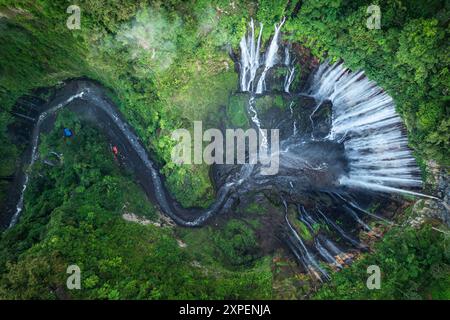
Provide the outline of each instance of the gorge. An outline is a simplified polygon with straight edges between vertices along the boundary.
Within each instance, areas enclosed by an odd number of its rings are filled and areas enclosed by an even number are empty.
[[[348,228],[355,232],[354,224],[368,232],[372,231],[366,221],[370,219],[386,219],[361,207],[360,200],[368,207],[367,197],[381,192],[384,197],[396,193],[435,198],[419,192],[422,184],[419,170],[408,147],[401,120],[395,111],[395,106],[391,98],[360,72],[351,72],[340,63],[331,64],[324,62],[310,77],[305,87],[293,91],[290,87],[296,70],[291,64],[289,46],[280,44],[279,38],[284,19],[275,28],[275,32],[267,49],[263,51],[261,41],[262,23],[257,40],[253,21],[249,23],[250,31],[241,39],[239,64],[241,98],[247,100],[246,109],[253,126],[261,133],[266,129],[280,129],[281,147],[273,151],[267,137],[263,136],[261,146],[279,154],[279,169],[277,174],[268,176],[263,173],[264,165],[251,163],[236,165],[215,164],[212,169],[217,188],[215,202],[205,210],[185,209],[171,197],[155,164],[140,140],[111,101],[107,99],[100,86],[88,81],[78,80],[69,82],[41,112],[33,131],[28,159],[30,170],[39,157],[38,147],[41,130],[66,105],[101,127],[115,144],[119,145],[129,166],[133,168],[136,177],[150,198],[155,199],[162,212],[182,226],[191,227],[201,226],[212,216],[231,209],[247,193],[267,190],[280,196],[285,212],[284,241],[305,270],[321,280],[330,277],[318,261],[340,268],[351,260],[339,258],[346,253],[336,241],[363,251],[365,247]],[[29,178],[27,171],[21,177],[21,191],[9,227],[14,226],[23,208],[23,199]],[[257,101],[269,97],[280,97],[284,104],[276,111],[274,105],[263,111]],[[314,237],[307,242],[299,234],[299,230],[289,219],[301,222]],[[346,219],[347,227],[339,226],[336,221],[337,217]],[[325,225],[331,230],[326,232],[316,231],[319,225]],[[288,214],[291,207],[296,212]],[[284,73],[284,78],[275,76]]]
[[[221,1],[79,0],[69,4],[62,1],[0,0],[0,285],[0,299],[398,299],[449,299],[449,201],[448,16],[448,3],[442,0],[381,2],[359,1]],[[81,291],[66,286],[69,267],[74,267],[81,276]],[[377,270],[376,285],[368,285],[369,270]],[[367,24],[375,16],[378,25]]]

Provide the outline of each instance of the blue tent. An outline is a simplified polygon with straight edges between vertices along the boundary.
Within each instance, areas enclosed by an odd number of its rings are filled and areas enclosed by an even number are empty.
[[[68,128],[64,128],[64,136],[67,137],[71,137],[73,136],[73,132]]]

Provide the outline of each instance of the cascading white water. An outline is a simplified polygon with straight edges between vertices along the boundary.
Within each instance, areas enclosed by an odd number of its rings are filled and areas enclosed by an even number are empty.
[[[280,30],[285,21],[284,17],[279,24],[275,24],[275,32],[268,49],[267,50],[264,55],[264,60],[261,64],[260,58],[261,40],[263,25],[261,22],[257,40],[255,42],[255,28],[253,19],[249,22],[250,30],[245,34],[244,34],[240,42],[240,49],[241,53],[240,64],[240,89],[244,92],[249,92],[261,94],[265,89],[265,78],[267,71],[277,63],[279,59],[278,55]],[[255,91],[254,84],[256,82],[257,70],[264,65],[264,68],[259,77]],[[289,52],[285,57],[285,64],[289,65],[290,61]]]
[[[317,104],[309,113],[312,129],[310,141],[327,140],[331,143],[342,143],[348,168],[337,174],[336,183],[344,187],[389,193],[404,193],[434,198],[408,189],[422,187],[420,172],[411,151],[407,146],[408,140],[402,129],[402,121],[396,112],[392,98],[373,82],[367,79],[362,71],[352,72],[340,63],[322,63],[313,77],[309,89],[304,93],[313,97]],[[270,44],[264,55],[258,53],[261,48],[261,28],[256,42],[253,21],[251,21],[249,31],[241,40],[240,86],[242,91],[251,93],[248,109],[252,121],[262,134],[264,143],[267,143],[255,105],[255,99],[266,91],[273,88],[270,84],[266,89],[266,76],[271,78],[269,70],[277,65],[283,65],[286,69],[283,86],[284,92],[288,94],[295,75],[294,61],[289,51],[289,46],[285,46],[282,58],[278,55],[280,31],[285,19],[275,26],[275,32]],[[288,228],[287,243],[293,253],[306,269],[322,278],[328,276],[316,261],[317,256],[340,269],[345,263],[341,256],[342,251],[325,237],[315,238],[313,244],[303,241],[286,215],[285,217]],[[335,199],[341,206],[342,212],[369,233],[371,229],[362,216],[370,216],[381,220],[385,219],[363,209],[358,204],[344,198],[338,193]],[[315,213],[320,222],[329,226],[331,230],[348,243],[357,248],[364,249],[365,245],[335,222],[326,209],[322,210],[317,207]],[[328,135],[324,138],[314,138],[315,113],[319,111],[325,100],[332,101],[331,116],[331,127]],[[288,145],[283,151],[283,167],[288,168],[290,164],[295,168],[302,159],[298,154],[290,154]],[[314,233],[310,220],[311,216],[305,212],[299,212],[299,219]],[[298,135],[297,120],[294,116],[293,101],[289,106],[293,125],[292,136]],[[301,166],[312,170],[328,170],[328,165],[312,166],[305,160]],[[293,182],[289,181],[288,186],[294,190]],[[283,201],[286,210],[288,205]]]
[[[281,28],[285,21],[285,16],[279,24],[275,24],[275,32],[268,49],[265,54],[263,64],[260,63],[260,59],[261,39],[263,27],[261,22],[257,41],[255,41],[255,29],[253,19],[250,22],[250,31],[244,34],[240,42],[241,57],[240,62],[240,89],[244,92],[250,92],[251,96],[249,102],[249,109],[251,113],[251,119],[258,129],[262,137],[261,148],[266,150],[268,146],[267,138],[261,129],[261,123],[254,105],[254,94],[262,94],[266,88],[265,83],[265,77],[268,70],[274,66],[279,59],[278,54],[279,44],[278,46],[280,32]],[[284,87],[286,92],[289,92],[289,87],[294,75],[294,69],[292,66],[289,71]],[[262,65],[264,68],[260,75],[257,83],[256,90],[253,88],[256,81],[257,71]],[[285,53],[285,64],[290,65],[290,60],[289,52]]]
[[[293,102],[295,101],[291,101],[290,105],[289,106],[290,111],[292,119],[293,117],[294,119],[294,114],[293,107],[295,103]],[[293,135],[295,136],[297,133],[297,122],[295,119],[293,122]]]
[[[264,68],[258,81],[256,92],[258,94],[263,93],[266,87],[265,81],[265,77],[268,70],[274,66],[278,60],[278,51],[279,47],[278,42],[279,37],[281,28],[286,20],[284,16],[282,20],[279,25],[275,24],[275,32],[271,42],[267,51],[265,54]]]
[[[284,83],[284,91],[287,93],[291,92],[290,91],[290,86],[293,80],[294,80],[295,72],[295,67],[291,66],[287,71]]]
[[[376,191],[404,193],[423,195],[419,193],[402,189],[412,187],[417,188],[421,187],[420,171],[410,150],[407,146],[407,138],[402,131],[402,121],[396,112],[393,99],[373,82],[364,77],[362,72],[353,73],[341,63],[329,64],[324,62],[315,74],[308,93],[315,97],[319,101],[329,100],[333,103],[332,114],[332,128],[328,139],[344,141],[345,150],[350,166],[350,173],[340,178],[341,185],[369,189]]]
[[[295,59],[291,62],[290,58],[289,47],[290,46],[286,46],[285,49],[285,59],[284,64],[287,68],[287,71],[285,76],[284,85],[284,92],[289,93],[291,84],[294,79],[295,73],[295,68],[293,64],[294,64]]]
[[[329,275],[320,265],[313,254],[310,252],[304,242],[290,222],[288,216],[288,204],[283,198],[282,200],[285,211],[285,215],[284,216],[286,224],[293,237],[291,244],[293,247],[293,253],[298,256],[299,260],[305,264],[306,270],[316,276],[318,280],[322,281],[322,276],[326,279],[329,279]],[[322,275],[321,277],[317,272],[318,271]]]
[[[290,66],[290,55],[289,46],[286,46],[285,49],[285,54],[284,65],[286,66]]]
[[[261,143],[260,148],[264,149],[265,150],[267,149],[268,145],[267,137],[265,133],[262,129],[260,120],[258,116],[258,114],[255,108],[255,100],[254,96],[251,96],[249,100],[249,109],[252,114],[251,117],[252,122],[256,125],[261,136]]]
[[[241,57],[240,64],[240,87],[243,92],[253,91],[253,86],[255,79],[257,71],[260,65],[260,49],[263,26],[261,23],[260,26],[258,38],[255,44],[255,30],[253,18],[250,23],[250,32],[246,35],[243,36],[240,42]]]

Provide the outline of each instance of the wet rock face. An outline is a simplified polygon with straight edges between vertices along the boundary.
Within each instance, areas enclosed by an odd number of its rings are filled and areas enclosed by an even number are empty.
[[[313,135],[316,138],[322,139],[326,137],[330,133],[332,124],[332,105],[331,101],[327,100],[321,103],[313,112],[313,114],[309,117],[311,118]]]
[[[436,217],[443,221],[450,227],[450,179],[448,170],[439,166],[435,162],[431,162],[429,165],[430,170],[436,183],[435,182],[436,190],[436,194],[443,201],[435,201],[436,211]]]
[[[260,115],[261,125],[264,128],[274,128],[280,130],[280,139],[283,141],[292,136],[299,136],[307,140],[312,140],[321,139],[325,137],[330,133],[332,120],[332,105],[330,101],[326,100],[319,104],[315,99],[309,96],[300,94],[299,95],[279,94],[272,93],[256,97],[255,108]]]
[[[444,221],[450,228],[450,186],[449,177],[447,173],[444,172],[440,175],[439,180],[439,187],[438,196],[441,195],[443,200],[440,204],[439,209],[437,212],[443,222]]]
[[[289,194],[293,197],[303,198],[310,192],[332,190],[338,183],[339,176],[347,171],[347,162],[345,158],[343,144],[323,139],[330,133],[331,125],[331,104],[328,100],[318,104],[314,98],[304,95],[292,95],[284,93],[273,92],[255,96],[254,107],[258,115],[261,127],[268,130],[267,136],[270,136],[270,129],[279,129],[279,168],[276,175],[262,175],[259,171],[259,163],[253,168],[251,179],[246,179],[244,191],[252,191],[265,190],[269,189],[278,193]],[[237,180],[241,175],[242,165],[213,165],[212,170],[212,178],[218,188],[231,181]],[[237,93],[230,100],[230,104],[227,109],[244,115],[248,118],[252,117],[249,104],[250,95],[246,93]],[[236,124],[243,121],[233,119],[225,127],[237,128]],[[248,160],[248,147],[247,149],[247,162]],[[249,127],[241,127],[245,130]]]
[[[266,82],[266,89],[267,91],[276,92],[284,92],[284,80],[286,76],[286,75],[289,71],[287,67],[288,66],[281,65],[277,65],[272,68],[268,70],[267,71],[265,76]],[[264,70],[264,66],[261,66],[257,71],[256,76],[257,74],[257,78],[259,78]]]
[[[425,221],[426,218],[437,219],[442,221],[450,227],[450,179],[447,171],[445,168],[441,168],[438,164],[431,160],[428,164],[428,170],[430,173],[430,181],[436,191],[436,195],[443,201],[430,199],[431,200],[419,200],[414,207],[414,213],[418,216],[421,223]]]

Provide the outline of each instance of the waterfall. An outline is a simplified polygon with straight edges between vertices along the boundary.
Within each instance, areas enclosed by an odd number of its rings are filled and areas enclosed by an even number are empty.
[[[320,209],[317,209],[317,211],[322,217],[326,224],[333,228],[340,236],[354,246],[361,249],[366,247],[360,243],[360,242],[353,238],[349,235],[337,224],[329,218],[328,218],[327,214],[323,213]]]
[[[289,94],[290,86],[294,78],[295,72],[295,67],[291,66],[293,67],[289,67],[287,71],[284,83],[284,91]]]
[[[354,202],[350,200],[345,199],[343,196],[338,193],[332,193],[332,195],[337,196],[337,198],[343,201],[351,207],[358,211],[376,219],[381,220],[389,224],[392,224],[392,222],[376,214],[370,212],[362,208],[357,204]]]
[[[268,50],[265,55],[264,69],[259,79],[257,86],[256,93],[259,94],[263,93],[266,87],[265,78],[267,71],[275,65],[278,59],[278,54],[277,54],[279,46],[278,44],[278,40],[281,28],[285,21],[285,16],[282,20],[279,25],[275,24],[275,32],[271,42],[269,46]]]
[[[252,91],[253,84],[255,80],[256,73],[260,65],[260,49],[262,32],[263,26],[261,22],[259,32],[258,39],[255,45],[255,30],[253,18],[250,23],[250,32],[246,35],[243,36],[240,42],[241,57],[240,64],[240,89],[245,92]]]
[[[282,201],[284,208],[285,214],[284,216],[286,224],[288,227],[289,236],[288,237],[289,245],[299,261],[306,267],[307,271],[311,273],[316,276],[318,280],[322,281],[322,276],[326,279],[330,279],[328,273],[320,266],[318,262],[308,249],[304,242],[290,222],[288,216],[288,205],[286,201],[282,197]]]
[[[371,231],[371,228],[363,221],[362,220],[356,212],[349,207],[345,205],[343,205],[343,207],[344,211],[348,213],[353,219],[367,231]]]
[[[240,62],[240,89],[244,92],[250,92],[251,96],[249,100],[249,110],[251,114],[251,119],[257,128],[262,138],[261,146],[264,150],[268,148],[267,138],[261,127],[261,123],[256,110],[254,107],[254,93],[260,94],[264,92],[265,88],[265,78],[267,71],[275,65],[278,59],[278,41],[281,28],[285,21],[285,16],[279,24],[275,24],[275,32],[268,49],[264,56],[264,69],[261,74],[258,81],[256,91],[254,91],[254,84],[256,80],[257,72],[260,66],[260,59],[261,39],[263,27],[262,22],[260,25],[257,41],[255,43],[255,28],[253,18],[250,22],[250,31],[244,34],[240,42],[241,57]],[[286,58],[289,64],[289,54]]]
[[[255,108],[255,100],[254,96],[251,96],[249,100],[249,110],[251,113],[251,119],[258,129],[259,133],[261,137],[261,143],[260,147],[266,150],[268,146],[268,142],[267,137],[264,130],[262,130],[260,119],[259,120],[258,114]]]
[[[286,66],[290,66],[290,55],[289,46],[286,46],[285,49],[285,56],[284,65]]]
[[[290,46],[286,46],[285,49],[285,59],[284,64],[287,68],[287,69],[284,82],[284,92],[289,93],[290,87],[291,84],[294,79],[295,71],[295,67],[293,66],[295,59],[291,62],[290,58],[289,47]]]
[[[342,254],[344,252],[335,245],[332,241],[327,238],[323,236],[322,236],[324,243],[328,250],[331,251],[334,256],[338,256]]]
[[[293,134],[291,135],[295,136],[297,133],[297,120],[294,119],[294,116],[293,107],[295,103],[293,102],[295,101],[291,101],[291,103],[289,105],[290,112],[291,114],[291,118],[295,120],[293,122]]]
[[[278,59],[278,51],[279,47],[278,42],[281,28],[285,21],[284,17],[279,24],[275,24],[275,32],[268,49],[265,53],[263,63],[261,64],[260,60],[261,39],[263,27],[262,22],[260,25],[257,41],[255,41],[255,30],[253,18],[249,24],[250,30],[241,38],[240,45],[241,54],[240,63],[240,87],[241,91],[262,94],[265,89],[265,78],[267,71],[277,63]],[[256,91],[254,89],[254,84],[256,80],[257,71],[261,66],[265,66],[257,82]],[[289,63],[289,53],[285,58],[285,62]]]
[[[363,76],[363,72],[352,72],[340,63],[332,64],[322,63],[316,72],[308,92],[319,101],[329,100],[333,103],[332,112],[332,125],[331,132],[328,138],[332,140],[342,140],[345,147],[345,152],[350,164],[350,172],[340,178],[340,184],[351,187],[369,189],[374,191],[404,193],[416,195],[423,195],[417,192],[404,189],[407,188],[419,188],[423,185],[420,176],[420,171],[410,149],[407,147],[408,141],[402,130],[403,125],[401,119],[396,112],[393,99],[373,82]]]
[[[342,268],[342,266],[336,259],[322,244],[319,239],[316,239],[315,242],[315,247],[324,260],[340,269]]]

